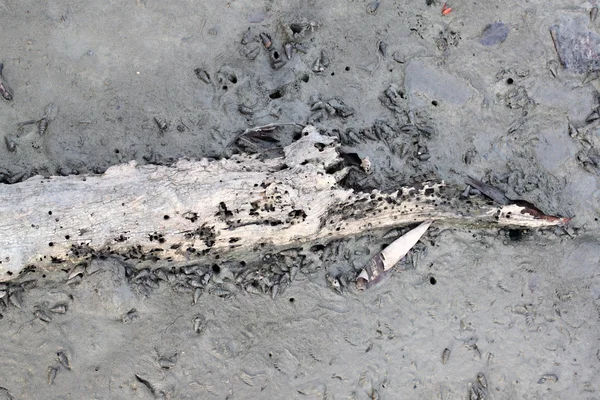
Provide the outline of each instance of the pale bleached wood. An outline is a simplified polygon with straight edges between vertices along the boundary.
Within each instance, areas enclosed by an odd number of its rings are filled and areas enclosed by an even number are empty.
[[[556,221],[539,220],[522,213],[518,206],[495,207],[484,201],[465,203],[452,194],[444,194],[445,186],[441,184],[424,185],[417,188],[403,188],[394,194],[358,193],[340,188],[337,183],[348,171],[334,167],[341,163],[334,138],[322,135],[312,126],[307,126],[300,139],[284,149],[285,157],[263,160],[255,156],[239,155],[219,161],[180,161],[172,166],[137,165],[133,163],[115,166],[98,176],[34,177],[18,184],[0,186],[0,280],[9,280],[29,265],[44,269],[65,268],[64,264],[89,258],[92,253],[115,253],[136,261],[140,265],[150,263],[168,263],[175,265],[201,259],[207,262],[257,254],[267,249],[303,246],[380,229],[397,227],[431,219],[452,224],[493,224],[532,227],[555,225]]]

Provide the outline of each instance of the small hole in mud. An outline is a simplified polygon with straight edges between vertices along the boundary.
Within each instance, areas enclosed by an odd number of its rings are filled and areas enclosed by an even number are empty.
[[[168,220],[170,218],[169,215],[164,215],[163,219],[166,220]]]
[[[290,303],[294,303],[295,299],[292,297],[289,299]]]
[[[230,77],[229,75],[229,80],[231,83],[236,84],[237,82],[237,77],[235,75],[231,75]]]
[[[437,282],[436,278],[432,276],[429,279],[429,281],[431,285],[435,285]]]
[[[246,262],[242,260],[241,262],[240,260],[240,265],[242,266],[246,266]]]
[[[99,366],[98,366],[93,369],[97,372],[98,372],[100,368]]]
[[[220,273],[221,269],[219,265],[215,264],[212,267],[212,269],[213,273],[218,274]]]
[[[282,93],[279,89],[269,95],[270,98],[273,99],[278,99],[282,97],[283,95]]]
[[[438,106],[438,102],[435,100],[434,100],[430,103],[434,106]]]
[[[119,149],[115,149],[115,153],[118,154],[120,153]]]
[[[332,71],[331,76],[335,76],[335,72],[333,72]]]
[[[13,272],[11,271],[7,271],[7,275],[12,276],[13,274]]]
[[[68,240],[70,239],[70,235],[65,235],[65,239]]]
[[[52,211],[48,211],[48,215],[52,215]]]
[[[55,244],[52,242],[50,242],[48,243],[49,247],[51,247]]]
[[[225,91],[229,90],[228,89],[228,88],[226,85],[221,88]]]
[[[43,273],[42,278],[46,278],[46,274],[44,274]]]
[[[346,66],[345,69],[345,71],[350,71],[350,67]]]
[[[523,234],[522,230],[514,229],[510,230],[509,231],[509,236],[510,240],[514,241],[518,241],[522,239],[523,235]]]
[[[305,74],[301,76],[300,79],[301,80],[306,83],[309,81],[309,75],[307,74]]]
[[[515,81],[511,78],[508,78],[506,81],[506,82],[508,85],[512,85],[514,82]]]

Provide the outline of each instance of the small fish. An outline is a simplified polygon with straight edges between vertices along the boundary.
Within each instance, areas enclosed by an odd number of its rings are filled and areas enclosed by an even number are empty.
[[[49,366],[51,367],[48,367],[47,381],[49,385],[52,385],[54,382],[57,374],[59,370],[58,368],[54,366]]]
[[[4,81],[4,78],[2,74],[4,65],[0,62],[0,94],[5,100],[10,101],[14,98],[10,90]]]
[[[415,245],[431,225],[432,221],[426,221],[421,224],[393,242],[387,247],[375,256],[361,272],[356,281],[356,285],[359,290],[363,290],[371,286],[383,278],[384,273],[396,265]]]
[[[64,350],[59,350],[57,353],[57,359],[63,367],[67,369],[67,370],[71,370],[72,369],[67,355],[66,354]]]

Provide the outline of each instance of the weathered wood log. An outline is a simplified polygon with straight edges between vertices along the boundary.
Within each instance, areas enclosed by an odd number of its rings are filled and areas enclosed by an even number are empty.
[[[527,213],[525,208],[516,205],[496,206],[483,198],[459,199],[456,190],[440,183],[400,189],[394,193],[357,193],[341,188],[337,183],[348,173],[338,153],[336,138],[321,135],[313,126],[307,126],[300,139],[284,149],[285,157],[263,160],[256,156],[240,155],[217,161],[180,161],[173,166],[137,165],[133,163],[111,167],[101,176],[35,177],[14,185],[0,184],[0,280],[9,280],[29,266],[45,269],[58,268],[64,263],[78,262],[99,254],[116,254],[135,261],[141,266],[150,263],[169,263],[179,265],[203,259],[209,262],[237,257],[250,257],[268,249],[300,247],[380,229],[386,229],[431,220],[460,225],[499,225],[525,227],[540,227],[560,224],[561,220],[541,219]]]

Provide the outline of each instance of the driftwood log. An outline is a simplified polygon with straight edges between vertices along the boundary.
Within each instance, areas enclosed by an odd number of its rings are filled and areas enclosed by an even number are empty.
[[[497,206],[479,196],[464,200],[459,199],[458,192],[442,183],[429,183],[399,189],[396,193],[356,193],[337,184],[349,172],[343,165],[335,138],[321,135],[313,126],[307,126],[299,140],[284,148],[285,157],[263,160],[256,156],[240,155],[217,161],[180,161],[173,166],[137,165],[133,162],[109,168],[103,175],[56,177],[37,176],[17,184],[0,184],[0,281],[12,279],[29,267],[45,270],[65,268],[65,264],[80,262],[98,254],[115,254],[143,265],[150,263],[168,263],[180,265],[205,259],[209,262],[253,255],[272,249],[298,248],[379,229],[388,229],[428,220],[457,225],[496,225],[530,227],[557,225],[561,221],[536,218],[517,205]]]

